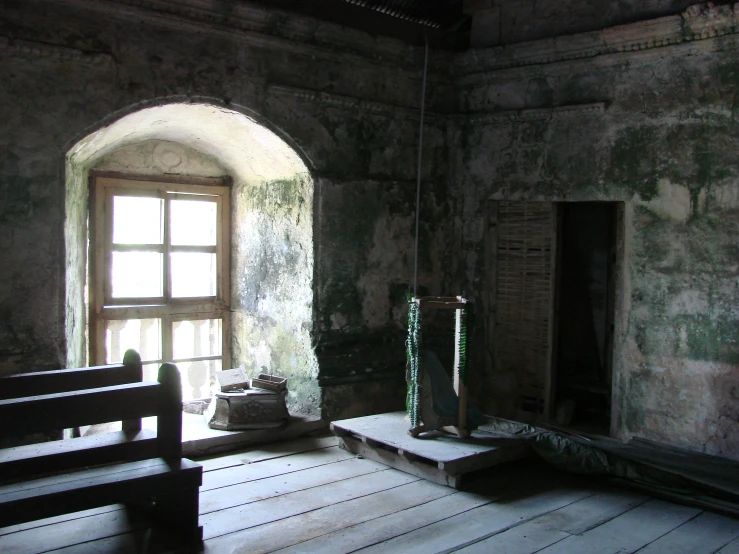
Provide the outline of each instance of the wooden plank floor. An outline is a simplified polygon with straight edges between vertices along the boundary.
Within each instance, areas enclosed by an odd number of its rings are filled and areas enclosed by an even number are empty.
[[[535,461],[516,462],[492,469],[470,481],[462,492],[339,450],[335,437],[325,437],[264,446],[201,461],[205,469],[200,508],[205,540],[202,550],[207,553],[397,553],[439,553],[444,552],[530,554],[639,552],[645,554],[681,552],[739,554],[739,520],[656,499],[640,494],[607,486],[600,481],[561,474]],[[176,537],[129,516],[121,506],[112,506],[0,529],[0,553],[131,553],[198,552],[179,546]]]

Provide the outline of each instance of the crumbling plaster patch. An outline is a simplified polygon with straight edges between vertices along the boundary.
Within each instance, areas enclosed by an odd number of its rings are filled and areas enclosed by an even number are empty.
[[[643,205],[661,217],[670,220],[681,223],[685,223],[690,217],[693,211],[690,190],[685,186],[671,183],[668,178],[661,178],[658,182],[658,196],[645,202],[638,202]]]

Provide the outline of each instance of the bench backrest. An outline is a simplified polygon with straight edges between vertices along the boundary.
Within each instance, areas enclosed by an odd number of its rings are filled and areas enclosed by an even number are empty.
[[[157,448],[159,456],[169,459],[180,459],[182,454],[181,441],[182,404],[180,373],[174,364],[165,363],[160,368],[157,382],[142,382],[142,369],[140,357],[134,350],[128,350],[122,364],[77,369],[21,374],[0,378],[0,436],[17,436],[53,430],[118,421],[123,421],[123,431],[141,431],[141,417],[157,416]]]
[[[134,350],[127,350],[122,363],[83,368],[25,373],[10,375],[0,379],[0,400],[39,395],[54,394],[92,388],[97,388],[132,383],[141,382],[143,377],[141,360],[139,354]]]

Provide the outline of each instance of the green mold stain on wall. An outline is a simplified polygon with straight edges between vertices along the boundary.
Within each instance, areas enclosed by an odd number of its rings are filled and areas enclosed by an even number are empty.
[[[310,180],[309,175],[297,175],[292,178],[271,181],[257,187],[244,187],[244,193],[250,208],[261,210],[273,215],[279,212],[289,211],[295,208],[300,208],[306,203],[305,192]]]
[[[706,315],[697,315],[693,316],[683,316],[676,319],[675,324],[684,329],[687,337],[687,358],[695,360],[733,364],[739,364],[739,342],[737,338],[737,328],[739,328],[739,321],[726,316],[713,317]]]
[[[609,181],[629,187],[639,194],[642,199],[648,201],[658,196],[658,185],[659,173],[654,164],[654,157],[653,150],[658,139],[658,132],[654,129],[646,127],[626,128],[618,134],[612,149],[611,164],[608,170]]]

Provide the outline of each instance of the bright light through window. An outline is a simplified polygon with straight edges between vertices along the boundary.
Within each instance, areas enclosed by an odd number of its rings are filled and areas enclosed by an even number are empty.
[[[95,180],[96,215],[101,219],[94,221],[96,232],[92,250],[95,254],[93,301],[91,305],[91,318],[98,321],[97,331],[91,334],[91,349],[95,363],[118,363],[127,349],[132,348],[140,353],[144,362],[145,379],[156,379],[159,365],[164,361],[175,362],[182,376],[183,400],[210,395],[216,371],[221,369],[229,358],[224,327],[228,320],[228,253],[221,239],[228,236],[228,187],[213,185],[190,185],[101,177]]]
[[[127,196],[113,196],[113,233],[112,242],[118,244],[163,244],[163,225],[162,216],[163,200],[156,198],[146,198]]]
[[[217,206],[215,202],[209,201],[181,200],[170,200],[171,220],[171,245],[190,245],[215,246],[217,239]]]

